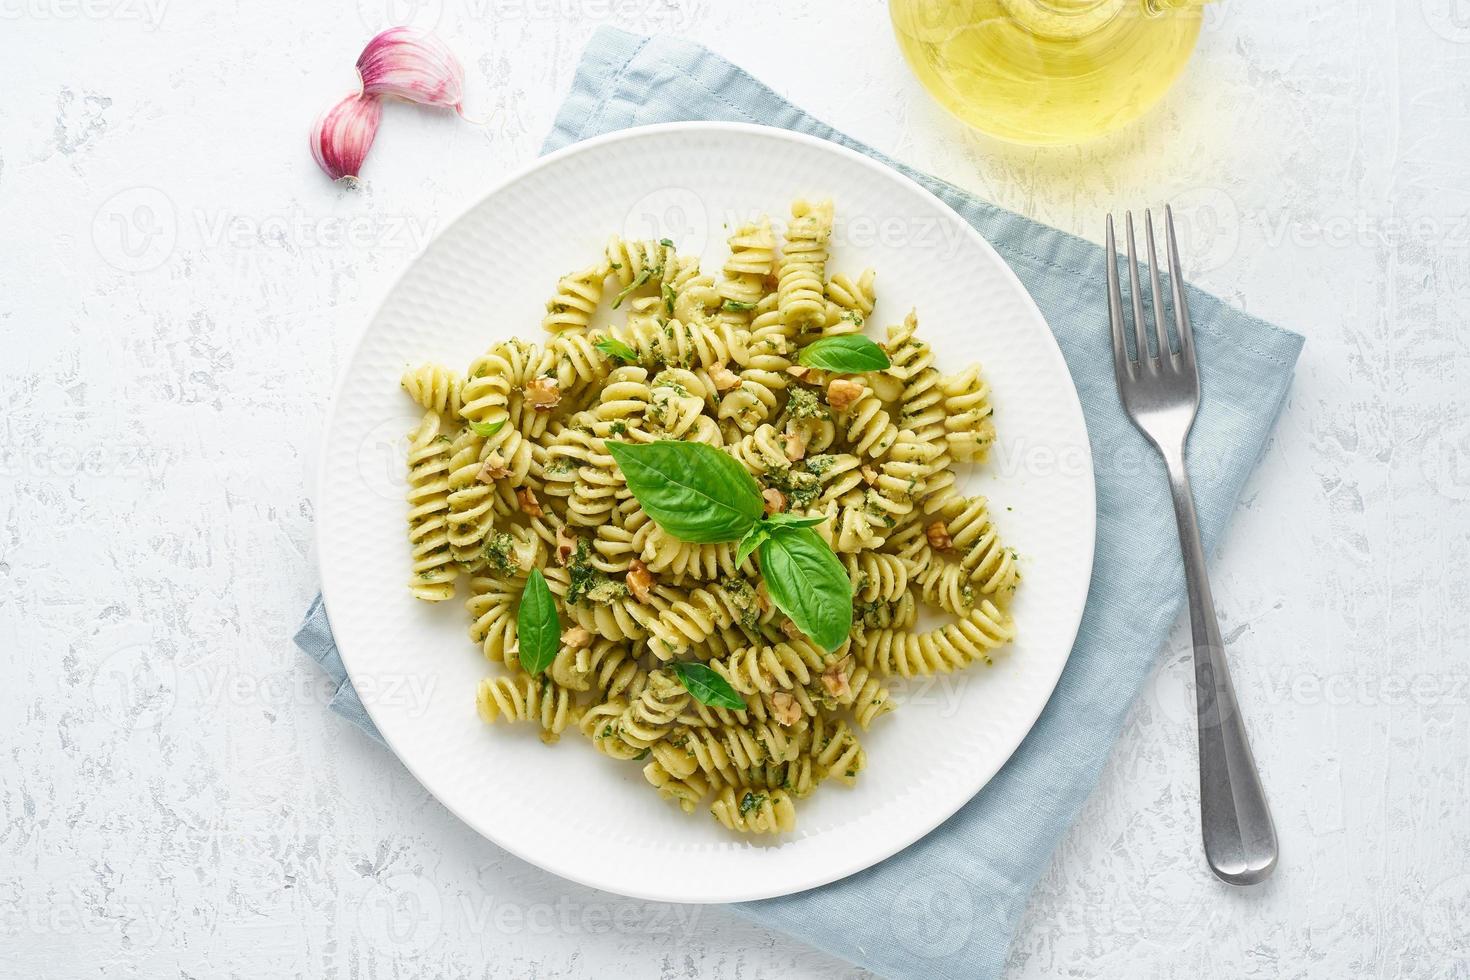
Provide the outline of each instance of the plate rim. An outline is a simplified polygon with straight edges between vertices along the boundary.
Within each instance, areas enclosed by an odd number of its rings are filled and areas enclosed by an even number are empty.
[[[776,126],[738,122],[687,120],[634,126],[590,137],[557,149],[511,171],[462,208],[404,265],[344,352],[323,420],[312,505],[320,506],[328,482],[329,444],[352,369],[375,322],[430,248],[488,201],[538,171],[568,158],[621,142],[687,133],[712,132],[739,133],[783,140],[836,155],[906,184],[955,217],[966,236],[988,252],[1040,322],[1047,339],[1046,355],[1067,379],[1065,411],[1080,430],[1083,471],[1079,476],[1087,496],[1085,548],[1088,577],[1066,631],[1068,649],[1044,684],[1046,692],[1033,717],[1008,740],[1000,761],[975,791],[929,821],[920,821],[915,832],[894,835],[895,846],[840,863],[794,885],[739,893],[681,892],[611,883],[581,871],[581,865],[568,865],[528,855],[519,847],[500,839],[443,797],[422,778],[418,769],[400,752],[380,723],[371,698],[361,702],[384,744],[425,791],[475,833],[528,864],[574,883],[640,900],[688,904],[719,904],[762,900],[797,894],[839,881],[888,860],[941,826],[990,785],[1034,728],[1050,702],[1071,656],[1091,589],[1091,569],[1095,560],[1097,527],[1096,479],[1090,437],[1078,389],[1055,336],[1034,298],[999,251],[946,201],[900,169],[825,138]],[[313,531],[321,598],[330,623],[332,579],[322,559],[324,519],[316,518]],[[356,686],[353,659],[333,631],[333,638],[348,678]]]

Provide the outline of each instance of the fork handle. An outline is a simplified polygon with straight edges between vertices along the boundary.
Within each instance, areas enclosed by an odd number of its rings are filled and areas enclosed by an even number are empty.
[[[1273,821],[1240,714],[1216,618],[1192,494],[1182,451],[1175,456],[1166,455],[1188,590],[1196,682],[1202,834],[1206,857],[1213,872],[1223,881],[1238,885],[1256,884],[1269,876],[1277,862],[1278,846]]]

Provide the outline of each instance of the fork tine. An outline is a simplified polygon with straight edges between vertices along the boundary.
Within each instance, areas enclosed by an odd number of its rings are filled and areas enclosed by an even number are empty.
[[[1105,237],[1107,268],[1107,284],[1109,307],[1109,314],[1116,375],[1120,382],[1130,377],[1131,369],[1127,353],[1123,330],[1123,312],[1121,300],[1113,217],[1108,213],[1106,220],[1106,233]]]
[[[1155,244],[1155,238],[1150,209],[1145,209],[1145,235],[1147,248],[1158,355],[1163,367],[1171,363],[1172,347],[1168,332],[1167,321],[1162,295],[1160,276]]]
[[[1180,340],[1180,353],[1186,370],[1195,371],[1195,356],[1190,317],[1184,293],[1184,282],[1180,264],[1171,206],[1165,205],[1166,247],[1168,252],[1173,303],[1175,312],[1175,322]]]
[[[1134,330],[1137,359],[1140,369],[1151,365],[1146,334],[1146,320],[1144,311],[1137,258],[1138,251],[1136,245],[1131,210],[1125,213],[1125,225],[1128,250],[1128,262],[1131,296],[1134,318]]]

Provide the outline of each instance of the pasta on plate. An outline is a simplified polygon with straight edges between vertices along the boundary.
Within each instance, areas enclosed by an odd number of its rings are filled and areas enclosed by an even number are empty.
[[[959,492],[956,465],[984,462],[995,436],[989,388],[977,366],[942,374],[912,312],[883,335],[884,368],[840,374],[798,362],[800,351],[823,338],[864,336],[877,303],[873,269],[854,277],[829,271],[832,204],[797,201],[781,241],[767,218],[735,228],[719,276],[708,275],[672,242],[612,239],[595,263],[562,277],[547,305],[542,342],[496,342],[462,374],[434,362],[410,367],[401,388],[426,412],[408,440],[408,531],[414,596],[429,602],[449,601],[465,583],[470,637],[497,668],[475,694],[484,722],[527,722],[549,743],[576,732],[614,760],[639,760],[649,785],[688,813],[703,805],[728,830],[753,835],[794,830],[795,802],[828,779],[851,785],[867,763],[858,733],[895,708],[890,683],[985,662],[1015,635],[1006,607],[1020,580],[1015,552],[1001,543],[986,499]],[[740,463],[757,482],[767,512],[823,519],[813,528],[845,568],[851,587],[852,629],[831,651],[802,634],[771,598],[755,555],[741,556],[735,542],[697,543],[677,539],[646,514],[606,444],[673,440],[714,446]],[[562,632],[554,660],[534,675],[523,668],[517,614],[533,570],[539,570],[553,597]],[[696,697],[676,665],[702,663],[745,703],[741,710]],[[920,607],[929,607],[943,625],[920,629]]]

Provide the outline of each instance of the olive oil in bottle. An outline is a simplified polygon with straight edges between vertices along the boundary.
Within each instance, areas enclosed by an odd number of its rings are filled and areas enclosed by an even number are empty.
[[[1204,0],[890,0],[890,13],[901,48],[922,83],[943,106],[968,124],[998,138],[1020,143],[1051,144],[1081,142],[1129,122],[1155,103],[1183,70],[1199,36]]]

